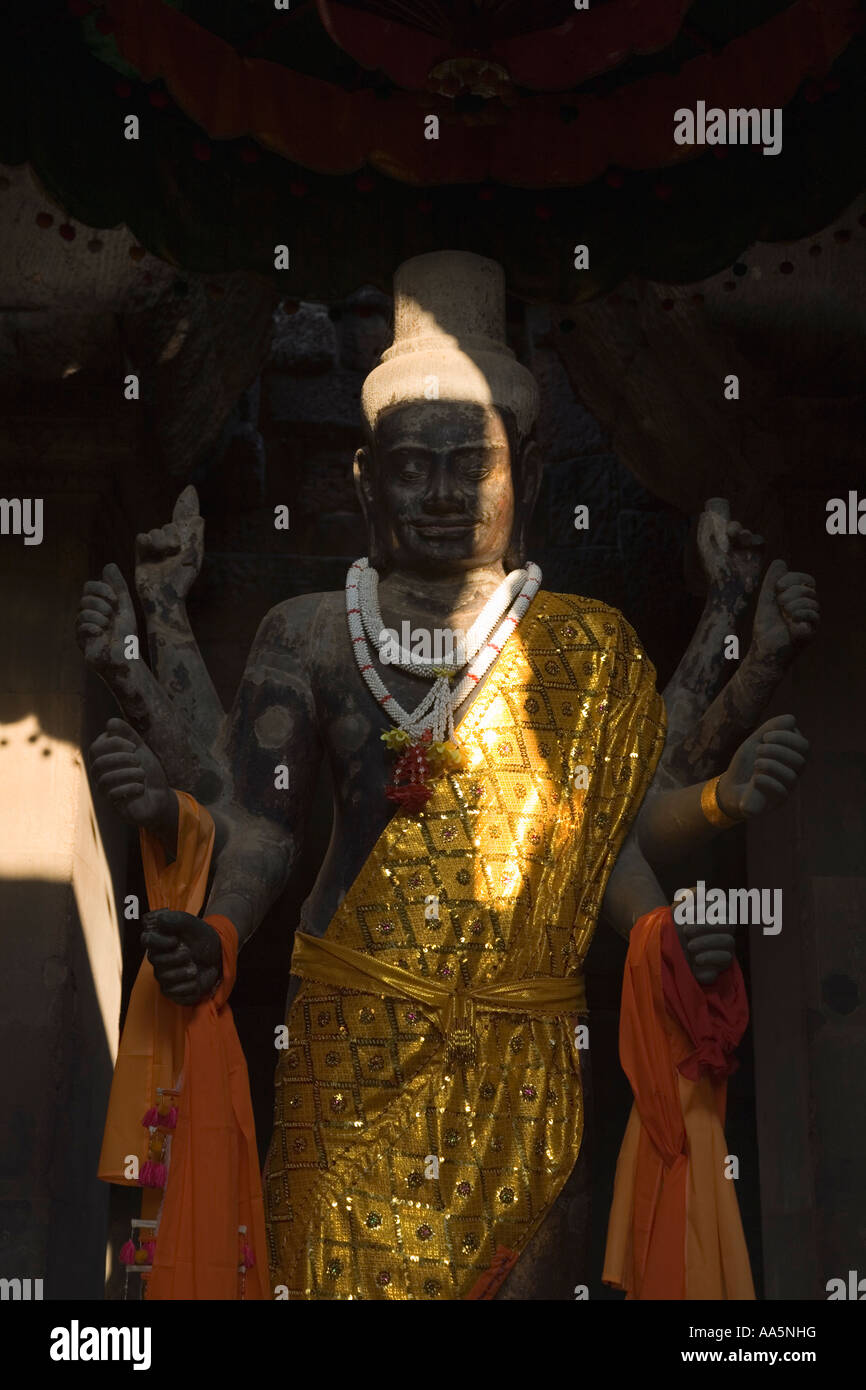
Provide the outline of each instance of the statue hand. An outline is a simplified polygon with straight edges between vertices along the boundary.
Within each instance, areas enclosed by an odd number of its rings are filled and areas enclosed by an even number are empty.
[[[727,503],[722,499],[710,499],[698,520],[697,543],[702,565],[711,594],[723,599],[731,606],[743,607],[746,596],[753,592],[759,576],[762,562],[760,549],[763,545],[763,537],[745,529],[740,523],[729,519]]]
[[[171,523],[136,537],[136,555],[135,584],[143,603],[151,604],[159,597],[170,603],[185,598],[201,569],[204,550],[204,522],[198,511],[198,496],[195,488],[190,485],[182,491],[175,504]]]
[[[680,944],[697,981],[702,984],[711,984],[735,959],[735,940],[733,935],[728,931],[704,924],[684,925],[677,924],[676,929]]]
[[[128,667],[124,649],[125,638],[137,634],[137,624],[132,600],[119,568],[112,563],[104,567],[101,580],[87,581],[83,588],[76,628],[77,641],[87,663],[97,671],[124,670]]]
[[[758,599],[753,627],[753,643],[757,657],[785,664],[792,658],[796,650],[810,641],[814,635],[820,616],[814,577],[805,573],[788,571],[786,563],[778,558],[768,567]]]
[[[796,782],[808,755],[809,743],[797,729],[795,716],[789,714],[775,717],[767,721],[740,745],[717,787],[717,800],[724,813],[740,819],[750,819],[779,804],[785,799]]]
[[[185,912],[168,909],[146,913],[142,920],[143,928],[141,938],[162,993],[173,1002],[191,1007],[212,995],[220,981],[222,972],[222,945],[218,934],[206,921]]]
[[[100,791],[124,819],[138,826],[161,833],[174,827],[176,833],[177,805],[175,794],[168,784],[161,763],[137,733],[123,719],[113,718],[108,721],[105,732],[96,739],[90,748],[91,772]]]

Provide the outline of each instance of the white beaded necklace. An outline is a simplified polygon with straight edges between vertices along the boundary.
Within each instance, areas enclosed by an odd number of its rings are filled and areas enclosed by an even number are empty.
[[[397,659],[391,658],[390,663],[405,672],[430,679],[445,675],[452,676],[463,666],[474,660],[524,586],[528,571],[524,568],[512,571],[497,588],[465,635],[460,659],[450,662],[443,660],[427,661],[410,653]],[[382,662],[382,653],[389,640],[378,603],[378,572],[368,565],[361,570],[358,585],[358,599],[363,627],[368,640],[373,643]]]
[[[454,712],[482,678],[499,654],[504,643],[519,623],[541,584],[541,570],[529,561],[524,571],[515,571],[503,581],[470,630],[469,637],[472,644],[479,643],[469,669],[453,691],[450,687],[451,672],[441,675],[429,662],[394,663],[417,674],[438,674],[434,684],[412,713],[407,712],[390,693],[374,668],[365,630],[382,632],[382,623],[375,600],[378,575],[372,585],[363,576],[370,571],[369,560],[365,557],[354,562],[346,576],[346,606],[349,631],[359,670],[373,696],[394,723],[416,739],[429,730],[433,740],[440,741],[454,736]],[[511,607],[494,632],[490,634],[508,600]],[[480,630],[483,619],[488,625],[486,643]],[[364,583],[364,612],[360,599],[362,579]],[[519,592],[512,596],[520,576]]]

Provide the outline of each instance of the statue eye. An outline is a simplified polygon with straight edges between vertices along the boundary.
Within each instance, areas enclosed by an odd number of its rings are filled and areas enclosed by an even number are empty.
[[[463,475],[472,478],[482,477],[489,473],[496,460],[484,453],[474,454],[468,454],[461,457],[460,468]]]
[[[404,451],[398,451],[392,457],[392,466],[396,477],[402,480],[410,481],[424,476],[426,470],[425,465],[426,461],[422,455]]]

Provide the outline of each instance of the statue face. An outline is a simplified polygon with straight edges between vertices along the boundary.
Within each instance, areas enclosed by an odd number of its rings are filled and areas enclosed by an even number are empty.
[[[508,548],[514,525],[515,507],[511,446],[501,414],[494,408],[468,403],[436,400],[410,403],[387,412],[378,422],[370,461],[361,450],[358,463],[373,462],[361,495],[380,544],[396,566],[425,571],[459,571],[500,561]]]

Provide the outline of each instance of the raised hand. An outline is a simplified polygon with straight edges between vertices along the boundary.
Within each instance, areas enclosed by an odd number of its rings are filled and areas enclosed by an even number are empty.
[[[83,587],[76,627],[77,642],[87,662],[93,669],[103,673],[112,670],[123,671],[128,665],[124,649],[126,637],[137,634],[137,624],[131,596],[119,568],[114,563],[104,566],[101,580],[87,581]]]
[[[222,977],[222,946],[218,933],[202,919],[181,911],[165,909],[144,914],[141,939],[161,990],[167,998],[180,1005],[193,1006],[213,994]]]
[[[816,632],[820,617],[815,580],[810,574],[789,571],[784,560],[776,559],[769,567],[763,581],[758,599],[753,627],[753,640],[756,656],[784,664],[793,657],[797,649],[809,642]]]
[[[756,586],[761,569],[763,537],[749,531],[738,522],[730,520],[728,503],[724,499],[714,498],[708,501],[698,520],[697,545],[702,565],[711,594],[716,595],[732,608],[741,608]]]
[[[797,728],[795,716],[789,714],[775,717],[767,721],[739,746],[717,787],[718,804],[724,813],[739,819],[750,819],[779,804],[787,797],[804,767],[810,744]]]
[[[160,762],[140,736],[123,719],[113,718],[108,721],[105,732],[95,740],[90,750],[91,772],[98,789],[109,801],[122,818],[140,827],[151,830],[176,843],[177,813],[177,797],[169,786]]]
[[[204,522],[199,513],[197,490],[191,485],[183,490],[175,503],[171,523],[136,536],[136,555],[135,584],[143,603],[161,601],[165,604],[185,598],[201,568],[204,550]]]

